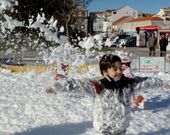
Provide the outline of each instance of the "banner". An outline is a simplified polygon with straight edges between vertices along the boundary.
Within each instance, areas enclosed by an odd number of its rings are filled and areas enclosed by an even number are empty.
[[[139,67],[140,71],[145,72],[165,72],[165,58],[163,57],[140,57],[140,62],[139,66],[140,65]]]

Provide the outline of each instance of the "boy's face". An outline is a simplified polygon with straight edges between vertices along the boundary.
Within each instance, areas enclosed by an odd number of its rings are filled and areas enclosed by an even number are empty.
[[[115,62],[111,68],[107,69],[104,73],[104,75],[109,76],[111,78],[116,81],[120,80],[122,76],[122,71],[123,73],[122,69],[122,65],[121,62],[117,61],[119,62]]]

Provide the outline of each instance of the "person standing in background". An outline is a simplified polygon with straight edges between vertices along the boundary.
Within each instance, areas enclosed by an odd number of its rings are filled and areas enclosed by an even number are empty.
[[[163,35],[162,33],[161,38],[159,42],[160,48],[160,55],[161,57],[166,55],[166,50],[168,49],[166,49],[168,44],[168,40],[164,34]]]
[[[157,38],[155,37],[155,33],[151,33],[151,35],[148,40],[149,56],[155,56],[155,54],[157,43]]]

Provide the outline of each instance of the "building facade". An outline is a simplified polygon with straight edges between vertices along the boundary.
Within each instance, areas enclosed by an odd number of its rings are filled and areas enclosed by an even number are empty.
[[[122,27],[123,23],[124,23],[130,20],[130,18],[135,18],[142,17],[143,14],[132,8],[128,6],[127,6],[114,10],[108,10],[101,12],[93,12],[93,29],[94,33],[111,33],[115,31],[115,30],[117,31],[122,30]],[[118,20],[125,16],[127,17],[123,19],[124,21],[123,20],[119,26],[118,21]]]
[[[112,13],[112,21],[115,21],[120,18],[124,16],[128,16],[134,18],[138,18],[143,17],[143,14],[140,12],[139,12],[136,10],[128,6],[125,6],[116,10]]]
[[[110,19],[111,19],[111,11],[109,10],[102,12],[96,12],[92,14],[94,15],[92,19],[93,19],[93,30],[95,34],[98,33],[103,33],[108,32],[109,34],[112,30],[112,23]]]
[[[164,25],[164,20],[162,18],[158,17],[150,16],[152,17],[145,17],[141,18],[133,19],[123,25],[124,32],[136,32],[136,28],[138,27],[145,26],[153,26],[151,25],[156,26],[160,26]]]
[[[170,7],[166,8],[161,8],[157,15],[155,15],[163,19],[164,21],[164,26],[163,24],[162,28],[169,29],[170,29]]]

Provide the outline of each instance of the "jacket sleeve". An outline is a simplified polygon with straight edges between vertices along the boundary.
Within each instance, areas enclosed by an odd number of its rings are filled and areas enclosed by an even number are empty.
[[[133,85],[134,90],[139,90],[145,88],[150,88],[159,87],[163,86],[163,80],[160,79],[155,77],[141,77],[137,76],[133,78],[134,82]]]
[[[168,39],[166,39],[166,47],[168,44]]]
[[[59,90],[60,91],[65,91],[80,92],[86,94],[88,94],[94,96],[98,93],[100,93],[97,91],[100,91],[101,87],[100,83],[99,82],[95,80],[85,79],[70,79],[66,80],[67,79],[61,81],[61,80],[55,82],[53,87],[56,92]]]

